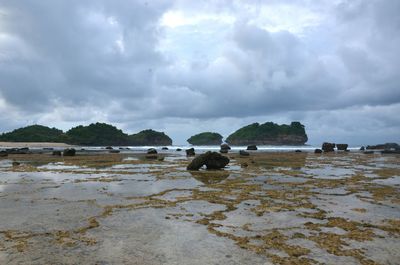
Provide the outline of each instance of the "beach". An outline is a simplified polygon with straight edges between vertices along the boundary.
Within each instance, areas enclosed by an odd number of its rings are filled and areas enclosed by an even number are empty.
[[[106,152],[86,153],[82,151],[71,157],[53,156],[49,153],[38,154],[10,155],[0,160],[0,264],[318,264],[396,264],[400,259],[400,155],[365,154],[360,152],[335,152],[327,154],[250,151],[250,157],[241,157],[235,150],[227,154],[231,162],[222,170],[187,171],[186,167],[193,157],[186,157],[184,151],[158,149],[158,159],[146,160],[144,152],[124,152],[112,154]]]

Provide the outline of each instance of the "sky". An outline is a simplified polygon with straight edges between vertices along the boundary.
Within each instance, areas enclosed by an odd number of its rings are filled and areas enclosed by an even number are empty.
[[[219,132],[225,137],[239,128],[250,123],[272,121],[280,124],[298,120],[305,125],[310,144],[319,144],[324,141],[340,142],[358,145],[400,141],[400,4],[399,0],[257,0],[251,1],[217,0],[188,1],[134,0],[0,0],[0,133],[24,126],[40,124],[67,130],[74,126],[100,121],[110,123],[130,134],[149,128],[166,132],[178,144],[183,144],[191,135],[206,131]]]

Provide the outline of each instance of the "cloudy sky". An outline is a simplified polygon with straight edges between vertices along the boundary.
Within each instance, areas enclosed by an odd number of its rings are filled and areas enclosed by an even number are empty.
[[[324,1],[302,0],[262,0],[246,1],[218,0],[211,1],[103,0],[0,0],[0,132],[36,123],[60,128],[65,130],[77,125],[99,121],[111,123],[130,133],[149,128],[164,131],[171,136],[176,144],[182,144],[190,135],[204,131],[216,131],[226,136],[240,127],[249,123],[270,121],[286,123],[296,120],[305,124],[310,144],[318,144],[325,140],[355,144],[365,144],[392,141],[400,142],[400,15],[400,0],[328,0]]]

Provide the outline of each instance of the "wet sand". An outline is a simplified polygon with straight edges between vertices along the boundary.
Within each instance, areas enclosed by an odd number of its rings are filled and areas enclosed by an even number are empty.
[[[391,155],[352,153],[317,154],[309,153],[252,153],[250,157],[240,157],[236,154],[228,154],[232,161],[225,170],[189,172],[185,169],[191,158],[186,158],[183,152],[166,152],[157,160],[146,160],[142,154],[79,154],[74,157],[54,157],[48,154],[12,155],[0,160],[0,264],[400,264],[400,155]],[[12,161],[18,161],[21,165],[13,166]]]

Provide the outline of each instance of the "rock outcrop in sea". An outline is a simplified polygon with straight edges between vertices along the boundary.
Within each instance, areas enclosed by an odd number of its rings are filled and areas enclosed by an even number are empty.
[[[241,128],[232,134],[227,137],[226,142],[231,145],[303,145],[307,142],[308,138],[305,129],[304,125],[299,122],[293,122],[289,125],[284,124],[280,125],[276,124],[272,122],[267,122],[263,124],[254,123],[247,126]]]
[[[222,141],[223,136],[218,133],[212,132],[204,132],[191,136],[188,140],[187,138],[187,142],[193,145],[219,145],[223,142]]]

